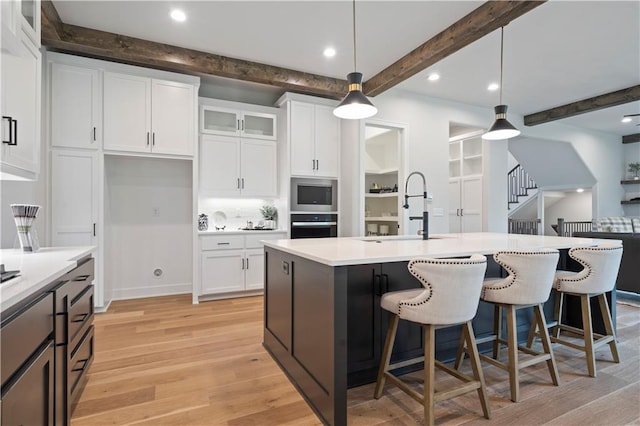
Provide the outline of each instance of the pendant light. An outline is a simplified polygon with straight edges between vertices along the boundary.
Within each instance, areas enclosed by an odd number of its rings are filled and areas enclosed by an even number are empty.
[[[362,119],[372,117],[377,113],[377,109],[362,92],[362,73],[356,72],[356,29],[355,6],[355,0],[353,0],[353,44],[354,66],[354,72],[347,74],[348,86],[348,93],[340,103],[333,111],[334,116],[344,119]]]
[[[507,105],[502,104],[503,71],[503,49],[504,27],[501,27],[501,36],[500,81],[500,104],[494,107],[496,120],[489,130],[489,131],[482,135],[482,138],[488,140],[501,140],[511,138],[518,136],[521,132],[517,129],[506,119]]]

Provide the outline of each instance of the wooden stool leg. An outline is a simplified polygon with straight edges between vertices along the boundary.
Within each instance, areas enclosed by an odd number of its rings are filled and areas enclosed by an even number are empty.
[[[619,363],[620,361],[617,345],[615,332],[614,332],[612,320],[609,307],[606,298],[605,294],[599,294],[598,297],[601,313],[604,323],[605,329],[608,335],[613,336],[613,340],[608,343],[611,351],[614,362]]]
[[[542,306],[541,304],[534,306],[534,319],[537,323],[540,330],[540,335],[544,351],[550,355],[550,359],[546,361],[554,385],[559,386],[559,376],[555,359],[548,331],[546,327],[546,322]]]
[[[493,344],[493,358],[498,360],[501,343],[497,340],[502,338],[502,311],[500,306],[496,304],[494,307],[494,332],[496,335],[496,339]]]
[[[484,377],[480,362],[480,359],[476,343],[471,321],[468,321],[463,327],[462,335],[466,338],[466,343],[468,350],[472,367],[474,378],[480,382],[480,386],[477,390],[485,418],[490,419],[491,415],[485,384]]]
[[[557,291],[555,295],[554,312],[554,318],[556,322],[556,326],[555,326],[552,331],[554,338],[559,338],[561,328],[562,320],[562,314],[564,298],[564,292]]]
[[[581,298],[582,318],[583,328],[584,334],[585,350],[587,361],[588,372],[591,377],[596,377],[595,356],[593,342],[593,335],[590,304],[590,298],[588,294],[583,294],[579,297]]]
[[[511,400],[514,402],[518,402],[519,398],[519,377],[518,354],[517,329],[516,320],[516,309],[512,304],[507,307],[507,335],[508,357],[508,368],[511,393]]]
[[[380,366],[373,398],[379,399],[381,396],[385,381],[385,373],[388,369],[395,339],[399,320],[398,315],[393,314],[388,328]]]
[[[454,364],[454,369],[459,370],[461,366],[464,359],[465,354],[466,334],[466,328],[467,327],[463,326],[461,331],[461,335],[459,344]]]
[[[435,389],[434,385],[435,363],[435,327],[431,325],[423,325],[424,333],[425,350],[424,371],[424,412],[425,424],[430,426],[434,425],[435,415],[434,417]]]

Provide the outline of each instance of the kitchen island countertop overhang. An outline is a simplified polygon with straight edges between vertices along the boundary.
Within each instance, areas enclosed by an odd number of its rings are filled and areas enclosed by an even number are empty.
[[[551,248],[562,249],[579,246],[593,246],[603,243],[610,244],[621,243],[621,241],[589,238],[577,238],[531,235],[492,233],[479,233],[440,234],[431,236],[430,240],[424,240],[419,236],[359,237],[285,240],[272,240],[263,242],[267,246],[329,266],[343,266],[370,263],[379,263],[407,261],[415,257],[432,257],[437,258],[470,256],[477,253],[487,255],[491,255],[498,251],[503,250]]]

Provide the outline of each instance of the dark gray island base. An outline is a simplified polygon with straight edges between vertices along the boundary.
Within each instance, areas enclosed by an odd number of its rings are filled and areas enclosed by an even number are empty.
[[[347,388],[375,382],[388,322],[388,314],[380,308],[380,298],[383,293],[421,287],[421,283],[408,272],[407,261],[398,261],[332,266],[302,257],[274,247],[265,246],[265,273],[264,346],[324,423],[334,425],[347,425]],[[423,334],[419,326],[402,321],[399,326],[391,362],[414,358],[424,354]],[[460,339],[460,326],[436,331],[437,348],[436,357],[440,360],[453,360]],[[491,333],[493,327],[493,307],[481,301],[477,315],[472,323],[477,337]],[[525,342],[533,311],[524,310],[518,317],[518,339]],[[581,326],[580,305],[569,302],[565,310],[568,322]],[[568,259],[567,250],[561,250],[559,268],[578,271],[581,267]],[[487,277],[505,276],[501,267],[488,255]],[[553,296],[544,307],[548,320],[553,316]],[[615,327],[615,291],[608,295]],[[594,330],[604,329],[601,319],[594,318]],[[481,351],[488,351],[490,346],[480,346]],[[597,299],[591,311],[597,313]]]

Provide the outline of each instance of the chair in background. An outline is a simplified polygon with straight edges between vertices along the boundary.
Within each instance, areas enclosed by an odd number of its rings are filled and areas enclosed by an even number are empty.
[[[585,352],[587,361],[588,372],[591,377],[596,377],[595,349],[605,344],[609,345],[614,362],[620,363],[615,335],[610,311],[605,294],[614,289],[623,251],[622,245],[614,244],[602,244],[596,247],[576,247],[569,250],[569,255],[585,268],[579,272],[560,271],[556,274],[554,287],[558,294],[555,307],[555,322],[546,323],[546,327],[553,327],[553,335],[551,341]],[[582,312],[582,328],[573,327],[562,323],[562,309],[566,293],[580,297]],[[603,320],[606,335],[593,333],[590,299],[597,296]],[[561,337],[561,331],[564,331],[583,336],[585,345],[580,345]],[[528,347],[532,345],[534,336],[539,336],[546,333],[538,327],[532,325],[528,340]]]
[[[381,300],[381,307],[390,312],[392,316],[388,329],[374,395],[377,400],[382,396],[383,387],[387,379],[424,406],[425,424],[432,425],[434,421],[434,403],[477,390],[485,418],[490,418],[490,410],[474,334],[471,322],[477,310],[486,267],[486,258],[481,255],[474,255],[467,259],[416,259],[409,262],[409,270],[422,284],[425,288],[385,293]],[[435,360],[435,329],[463,324],[462,337],[470,354],[473,377],[461,373]],[[409,321],[422,325],[424,331],[425,347],[424,357],[389,365],[398,325],[400,319]],[[424,361],[424,389],[422,395],[390,372],[396,369]],[[465,383],[453,388],[436,392],[434,385],[435,365]]]

